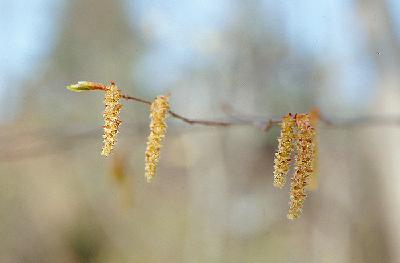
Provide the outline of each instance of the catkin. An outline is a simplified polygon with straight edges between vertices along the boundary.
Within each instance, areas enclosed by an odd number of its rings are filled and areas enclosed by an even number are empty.
[[[313,191],[317,189],[318,187],[318,167],[319,151],[317,135],[318,134],[317,129],[318,123],[320,116],[319,109],[317,108],[313,108],[309,113],[310,118],[310,122],[315,131],[315,137],[313,145],[314,145],[314,150],[313,155],[314,153],[313,164],[313,171],[310,177],[310,182],[308,186],[308,190],[312,190]]]
[[[279,137],[278,141],[279,143],[277,152],[275,153],[274,168],[274,186],[279,188],[283,188],[286,182],[286,177],[289,170],[291,159],[291,154],[293,150],[293,142],[295,138],[294,130],[295,126],[295,121],[292,115],[290,113],[282,118],[280,139]]]
[[[301,214],[306,196],[306,188],[309,183],[309,178],[313,172],[314,158],[314,152],[315,148],[314,144],[315,136],[315,131],[311,124],[310,119],[308,114],[296,114],[297,137],[296,146],[297,154],[295,164],[296,165],[291,184],[290,195],[290,205],[287,217],[292,220],[298,218]]]
[[[105,109],[103,113],[104,120],[104,124],[103,145],[101,155],[108,156],[111,152],[117,140],[118,129],[121,122],[119,116],[122,106],[120,103],[121,94],[118,88],[115,84],[111,84],[110,86],[106,87],[105,94],[104,105],[105,103]]]
[[[167,127],[166,120],[167,115],[169,110],[169,96],[158,96],[152,103],[150,109],[150,116],[151,120],[150,127],[150,134],[148,137],[147,146],[145,154],[145,176],[148,182],[155,176],[160,154],[161,144],[162,141],[165,136]]]

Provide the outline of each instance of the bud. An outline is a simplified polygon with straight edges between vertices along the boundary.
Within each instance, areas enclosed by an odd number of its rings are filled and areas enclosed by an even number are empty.
[[[86,81],[80,81],[76,84],[75,84],[67,86],[65,87],[68,89],[75,92],[79,92],[91,90],[104,90],[107,88],[102,84]]]

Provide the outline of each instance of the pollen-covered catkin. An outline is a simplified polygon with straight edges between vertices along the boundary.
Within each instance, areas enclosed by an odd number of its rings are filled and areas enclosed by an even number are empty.
[[[103,113],[104,121],[103,147],[102,150],[101,155],[108,156],[111,152],[115,144],[119,126],[121,123],[119,116],[122,106],[120,103],[121,94],[118,88],[115,84],[112,84],[106,88],[105,93],[105,100],[104,98],[105,109]]]
[[[283,188],[286,182],[286,177],[289,170],[291,159],[291,154],[294,148],[293,143],[295,136],[294,132],[295,126],[295,121],[292,115],[290,113],[282,118],[281,127],[281,132],[280,137],[278,140],[279,143],[277,152],[275,153],[274,168],[274,186],[279,188]]]
[[[306,188],[309,183],[309,178],[313,172],[314,157],[314,152],[315,148],[314,144],[315,136],[315,131],[311,124],[310,119],[308,114],[296,114],[297,137],[296,146],[297,154],[295,164],[296,165],[291,184],[290,195],[290,205],[287,217],[290,219],[297,219],[301,214],[306,196]]]
[[[313,108],[309,113],[310,118],[310,122],[315,131],[315,132],[314,146],[313,171],[310,177],[310,182],[308,186],[308,190],[315,191],[318,187],[318,167],[319,151],[317,135],[318,133],[317,128],[318,130],[318,123],[320,116],[319,109],[317,108]]]
[[[152,103],[150,109],[150,116],[151,120],[150,127],[150,135],[148,136],[147,147],[145,154],[145,177],[149,183],[155,175],[157,166],[159,159],[162,139],[165,137],[167,127],[166,120],[167,115],[170,107],[169,104],[169,96],[158,96]]]

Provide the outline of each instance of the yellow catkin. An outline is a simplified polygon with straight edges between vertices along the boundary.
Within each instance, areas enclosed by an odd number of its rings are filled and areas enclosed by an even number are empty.
[[[314,143],[314,157],[313,168],[313,172],[310,178],[310,182],[308,188],[308,189],[313,191],[317,189],[318,187],[318,167],[319,151],[318,142],[317,138],[315,138]],[[316,136],[318,135],[317,128],[318,122],[320,118],[320,113],[318,108],[312,108],[309,113],[310,117],[310,121],[312,126],[315,130]]]
[[[119,116],[122,106],[120,103],[121,94],[118,88],[115,84],[111,84],[110,86],[106,87],[105,94],[104,105],[105,103],[105,109],[103,113],[104,120],[104,124],[103,145],[101,155],[108,156],[111,152],[115,144],[119,126],[121,123]]]
[[[301,214],[306,196],[306,188],[309,183],[309,178],[313,172],[314,156],[314,149],[315,131],[311,124],[309,114],[300,114],[296,115],[297,137],[296,146],[297,154],[295,163],[296,165],[291,184],[290,195],[290,205],[287,217],[290,219],[297,219]]]
[[[150,135],[148,136],[147,147],[145,154],[145,176],[148,182],[155,176],[156,170],[160,155],[161,143],[164,137],[165,137],[167,125],[166,124],[166,119],[169,109],[169,96],[158,96],[152,103],[150,109],[151,110],[150,115],[151,120],[150,127]]]
[[[282,118],[280,139],[279,137],[278,141],[279,143],[277,152],[275,153],[274,168],[274,186],[279,188],[283,188],[286,182],[286,177],[289,170],[291,159],[291,154],[293,150],[293,142],[295,138],[294,130],[295,128],[295,121],[292,115],[290,113]]]

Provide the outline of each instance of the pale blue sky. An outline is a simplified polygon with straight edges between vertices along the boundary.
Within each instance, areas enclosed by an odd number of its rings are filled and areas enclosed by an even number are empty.
[[[369,85],[373,76],[369,61],[363,50],[363,37],[355,20],[353,2],[349,0],[328,0],[324,1],[314,0],[283,0],[279,1],[264,1],[263,13],[271,17],[270,21],[278,21],[291,46],[301,52],[307,52],[324,62],[338,66],[337,78],[338,90],[349,103],[360,102],[360,91],[368,95]],[[137,19],[131,22],[140,24],[146,30],[146,35],[152,44],[149,53],[143,62],[143,74],[150,69],[160,77],[153,86],[167,85],[179,77],[180,69],[188,63],[192,63],[201,54],[195,43],[204,35],[221,32],[229,21],[228,15],[232,9],[232,2],[228,0],[195,0],[191,1],[177,0],[173,1],[159,0],[144,1],[140,0],[133,5],[130,1],[126,1],[128,7],[136,10],[137,14],[131,16]],[[29,78],[33,74],[40,74],[40,62],[49,55],[53,46],[57,28],[56,18],[62,10],[63,0],[0,0],[0,101],[4,101],[5,89],[12,87],[12,81]],[[400,4],[395,0],[391,0],[392,12],[400,15]],[[396,22],[400,29],[400,18]]]

